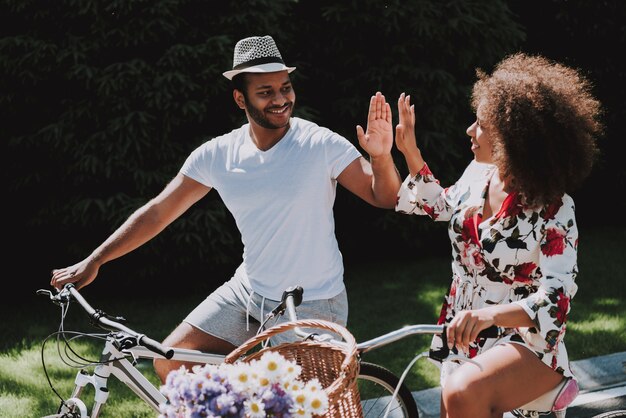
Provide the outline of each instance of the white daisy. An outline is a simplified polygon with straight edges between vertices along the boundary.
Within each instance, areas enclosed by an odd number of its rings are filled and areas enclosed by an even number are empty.
[[[292,381],[298,379],[302,370],[302,367],[296,363],[292,361],[288,361],[285,368],[284,372],[284,376],[285,380],[290,381]]]
[[[290,409],[290,413],[293,417],[308,418],[312,418],[312,414],[304,408],[300,406],[296,405]]]
[[[267,351],[262,356],[258,362],[258,370],[260,375],[265,376],[272,381],[279,381],[284,374],[286,367],[287,360],[277,352]]]
[[[244,404],[246,416],[250,418],[263,418],[266,416],[264,403],[260,399],[254,398],[245,401]]]
[[[233,365],[227,370],[228,376],[228,381],[236,391],[246,391],[252,388],[255,383],[252,376],[252,370],[250,365],[246,363],[241,362]]]
[[[294,391],[293,396],[294,404],[300,407],[306,407],[306,406],[308,402],[308,393],[302,390],[298,390],[300,391]]]
[[[309,395],[307,397],[306,404],[305,408],[313,414],[316,415],[323,415],[327,410],[329,406],[328,397],[324,391],[317,391],[315,392],[309,392]]]
[[[316,392],[324,390],[320,382],[317,378],[312,378],[307,383],[306,382],[305,389],[311,392]]]

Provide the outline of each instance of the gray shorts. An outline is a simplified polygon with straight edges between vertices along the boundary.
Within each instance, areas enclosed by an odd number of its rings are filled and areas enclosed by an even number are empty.
[[[213,292],[183,320],[191,325],[205,332],[238,346],[256,334],[261,324],[265,319],[267,314],[278,305],[280,301],[268,299],[254,292],[237,277],[234,277]],[[329,299],[303,301],[296,309],[298,319],[320,319],[336,323],[343,326],[347,325],[348,307],[347,293],[344,289],[341,293]],[[297,340],[297,336],[292,332],[284,332],[273,337],[271,343],[275,344]],[[286,314],[277,318],[273,318],[266,323],[265,328],[290,320]],[[325,329],[317,332],[329,334]]]

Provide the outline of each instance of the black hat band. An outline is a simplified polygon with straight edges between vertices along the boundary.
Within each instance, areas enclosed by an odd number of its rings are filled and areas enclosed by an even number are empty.
[[[270,63],[279,63],[285,65],[282,59],[278,57],[260,57],[252,60],[241,63],[233,67],[233,70],[239,70],[258,65]]]

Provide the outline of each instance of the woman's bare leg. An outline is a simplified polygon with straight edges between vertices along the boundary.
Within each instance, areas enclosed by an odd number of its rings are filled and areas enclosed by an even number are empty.
[[[463,364],[448,377],[442,390],[441,411],[441,418],[459,418],[463,417],[484,418],[502,417],[503,414],[537,398],[552,389],[563,379],[562,375],[554,371],[539,360],[535,354],[521,345],[509,343],[495,346],[473,359],[483,366],[482,371],[475,365],[468,362]]]

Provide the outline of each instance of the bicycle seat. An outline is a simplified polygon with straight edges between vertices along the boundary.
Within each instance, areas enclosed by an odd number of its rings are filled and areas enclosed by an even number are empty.
[[[577,396],[579,392],[579,386],[576,379],[572,378],[564,378],[555,388],[532,401],[518,408],[531,411],[546,412],[553,411],[553,412],[565,410],[574,400]]]

